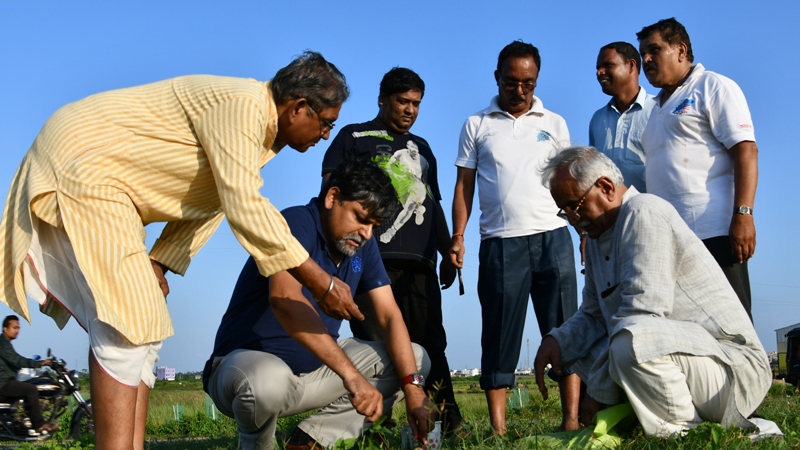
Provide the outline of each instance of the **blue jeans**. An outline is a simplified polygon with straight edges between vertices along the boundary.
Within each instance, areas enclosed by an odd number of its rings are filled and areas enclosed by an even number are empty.
[[[483,390],[515,385],[514,372],[519,359],[529,295],[532,299],[534,309],[542,336],[562,323],[577,311],[577,287],[573,244],[568,228],[563,227],[552,231],[514,238],[490,238],[481,242],[479,255],[480,265],[479,269],[478,292],[482,310],[483,327],[481,341],[482,349],[480,386]]]

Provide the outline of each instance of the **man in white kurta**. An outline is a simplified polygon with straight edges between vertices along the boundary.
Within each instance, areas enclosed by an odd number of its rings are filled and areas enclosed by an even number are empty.
[[[546,364],[552,363],[556,371],[572,366],[587,384],[588,399],[583,400],[582,411],[591,415],[604,406],[629,400],[647,435],[664,436],[680,433],[706,420],[747,429],[754,425],[746,418],[756,410],[771,385],[771,372],[766,354],[747,315],[714,259],[672,206],[661,198],[625,187],[619,170],[608,158],[591,147],[567,149],[550,160],[544,171],[543,179],[564,216],[575,226],[587,232],[590,239],[586,248],[586,278],[582,304],[578,312],[543,340],[535,361],[537,379],[544,394],[543,373]]]

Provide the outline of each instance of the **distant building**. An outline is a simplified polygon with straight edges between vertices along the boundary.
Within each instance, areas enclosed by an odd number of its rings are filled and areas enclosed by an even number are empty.
[[[469,369],[466,368],[462,370],[450,370],[451,377],[472,377],[481,375],[481,370],[477,368]]]
[[[520,368],[515,370],[515,375],[522,376],[527,376],[532,375],[533,372],[531,368]]]
[[[159,380],[166,380],[173,381],[175,380],[176,370],[175,368],[171,368],[164,366],[158,366],[156,369],[156,378]]]

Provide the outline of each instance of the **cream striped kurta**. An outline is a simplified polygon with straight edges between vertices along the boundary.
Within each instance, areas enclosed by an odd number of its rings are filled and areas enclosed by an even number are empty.
[[[100,93],[60,108],[45,124],[23,160],[13,180],[0,227],[4,237],[0,241],[3,269],[0,278],[4,290],[2,300],[19,314],[30,320],[21,268],[31,244],[32,227],[37,219],[66,231],[74,249],[77,262],[94,296],[99,320],[111,325],[134,344],[159,341],[174,333],[165,300],[156,281],[149,259],[158,261],[183,276],[194,254],[203,246],[225,216],[239,242],[253,256],[264,277],[300,265],[309,255],[293,237],[281,214],[260,193],[260,168],[280,150],[273,148],[278,127],[276,107],[268,83],[247,79],[198,75],[181,77],[141,86]],[[154,222],[169,222],[148,255],[144,242],[144,225]]]

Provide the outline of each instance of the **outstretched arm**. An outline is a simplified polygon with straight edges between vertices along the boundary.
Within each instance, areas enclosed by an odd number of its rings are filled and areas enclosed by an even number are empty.
[[[345,388],[350,394],[350,400],[359,413],[366,416],[368,421],[376,421],[382,414],[382,394],[363,377],[334,340],[314,308],[302,293],[302,286],[289,272],[283,271],[270,276],[270,303],[278,320],[289,335],[318,358],[342,379]]]
[[[418,371],[408,332],[401,313],[395,300],[390,286],[383,286],[369,291],[369,296],[375,312],[376,319],[381,329],[386,345],[399,377],[403,377]],[[422,388],[412,384],[408,384],[402,387],[406,398],[407,418],[415,436],[426,437],[429,430],[429,426],[435,418],[436,412]]]

